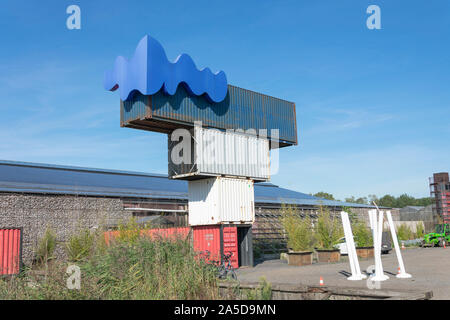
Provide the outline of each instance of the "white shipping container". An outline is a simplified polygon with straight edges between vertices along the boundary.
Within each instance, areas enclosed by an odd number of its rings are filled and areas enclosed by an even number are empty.
[[[194,127],[194,139],[190,145],[192,149],[190,153],[192,157],[189,164],[174,164],[171,158],[172,149],[177,145],[169,141],[169,177],[190,180],[211,176],[218,176],[223,175],[228,176],[249,178],[259,181],[266,181],[270,179],[270,165],[269,142],[267,139],[246,134],[227,131],[225,132],[214,129],[207,129],[200,127]]]
[[[234,223],[239,224],[252,224],[255,218],[254,207],[254,187],[253,180],[219,177],[190,181],[188,183],[189,205],[189,213],[188,220],[190,226],[203,225],[208,225]]]

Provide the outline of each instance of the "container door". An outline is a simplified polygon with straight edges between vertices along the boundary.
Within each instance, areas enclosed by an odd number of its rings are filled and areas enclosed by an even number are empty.
[[[253,266],[253,258],[252,235],[252,228],[248,226],[237,227],[238,235],[239,257],[239,266]]]
[[[210,179],[205,179],[188,182],[188,191],[189,201],[188,205],[189,213],[188,217],[189,225],[194,226],[216,225],[220,222],[218,198],[219,193],[219,188],[215,177]]]
[[[21,254],[22,238],[21,229],[0,229],[0,275],[12,275],[20,273],[21,258]]]
[[[227,254],[232,253],[231,262],[231,263],[234,268],[238,268],[239,267],[238,258],[238,253],[237,232],[237,227],[235,226],[224,226],[222,230],[223,234],[223,244],[222,251],[224,255]]]
[[[220,226],[216,225],[214,226],[197,226],[193,227],[193,245],[194,251],[199,252],[206,256],[206,251],[210,252],[208,262],[211,262],[211,260],[220,261],[221,245]]]

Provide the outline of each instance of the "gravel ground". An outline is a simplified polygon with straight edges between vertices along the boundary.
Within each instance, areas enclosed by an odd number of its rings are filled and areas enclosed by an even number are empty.
[[[388,255],[382,255],[383,269],[390,279],[380,283],[380,289],[388,289],[402,291],[433,291],[433,299],[450,299],[450,274],[448,270],[450,263],[450,248],[409,248],[402,251],[406,272],[411,274],[413,278],[405,279],[399,279],[395,277],[398,269],[398,264],[394,249]],[[316,264],[302,267],[290,266],[283,260],[267,260],[257,265],[253,268],[241,268],[237,270],[238,280],[243,281],[249,281],[254,282],[259,281],[260,277],[265,276],[268,282],[281,283],[315,285],[319,285],[319,280],[322,276],[325,285],[361,288],[367,288],[367,280],[357,281],[350,281],[346,279],[350,272],[350,266],[348,262],[343,262],[328,264]],[[375,262],[372,258],[368,260],[360,260],[360,267],[363,272]]]

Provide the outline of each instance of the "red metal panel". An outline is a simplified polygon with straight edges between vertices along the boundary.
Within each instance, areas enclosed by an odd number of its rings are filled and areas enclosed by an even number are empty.
[[[20,270],[21,252],[21,229],[0,229],[0,275],[7,275],[18,274]]]
[[[223,253],[225,254],[232,253],[231,262],[232,266],[237,269],[239,267],[238,260],[238,246],[237,227],[235,226],[224,226],[223,229]]]
[[[177,228],[153,229],[148,230],[144,230],[143,229],[142,234],[146,234],[150,236],[153,239],[160,237],[162,238],[175,239],[179,238],[182,239],[186,239],[189,234],[191,228],[187,227],[179,227]]]
[[[211,226],[196,226],[192,227],[193,231],[193,247],[195,251],[200,252],[204,252],[209,251],[210,255],[209,260],[220,261],[221,246],[220,235],[220,225],[213,225]]]

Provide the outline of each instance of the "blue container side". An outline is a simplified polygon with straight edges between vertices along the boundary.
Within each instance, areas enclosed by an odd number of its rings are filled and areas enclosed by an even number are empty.
[[[220,103],[211,103],[202,96],[190,96],[183,86],[179,86],[174,95],[166,95],[161,91],[151,96],[146,96],[136,92],[131,100],[121,102],[121,117],[122,125],[127,126],[137,120],[151,121],[156,120],[162,122],[183,124],[187,126],[193,126],[194,121],[202,121],[202,126],[223,129],[240,129],[244,130],[253,129],[267,129],[269,138],[271,129],[279,129],[279,140],[289,144],[297,144],[297,133],[295,103],[279,99],[234,86],[229,85],[227,97]]]

